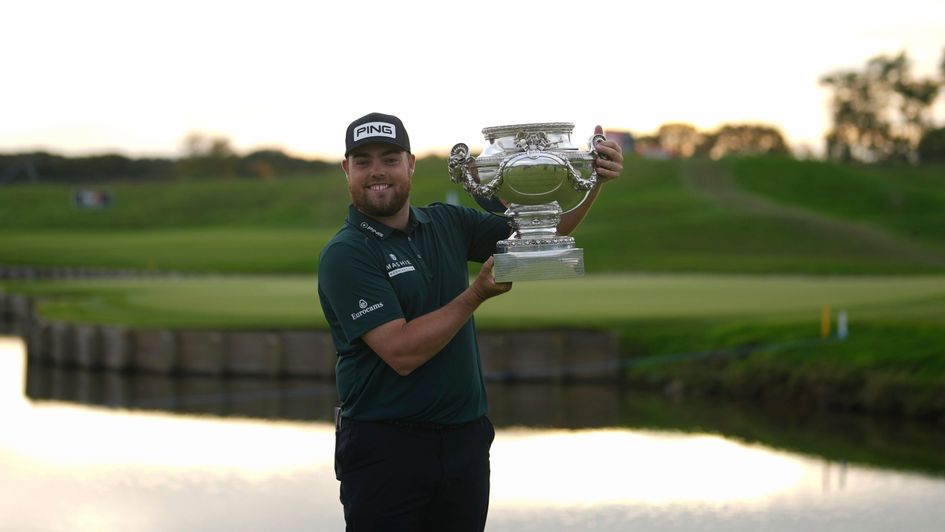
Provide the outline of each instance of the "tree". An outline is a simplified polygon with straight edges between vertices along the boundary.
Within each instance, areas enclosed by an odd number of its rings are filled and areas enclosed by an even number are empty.
[[[179,174],[183,177],[217,177],[226,178],[235,176],[237,157],[231,147],[229,139],[222,137],[208,137],[199,133],[190,133],[185,138],[183,142],[184,157],[178,162]]]
[[[931,129],[931,108],[940,88],[940,83],[932,79],[914,79],[911,72],[911,63],[904,51],[893,57],[881,55],[870,59],[862,71],[838,71],[823,77],[820,82],[832,90],[831,102],[833,125],[827,136],[827,154],[830,158],[845,161],[858,160],[868,162],[895,161],[917,162],[916,148],[924,133]]]
[[[691,125],[682,123],[671,123],[662,125],[657,132],[660,147],[671,157],[682,157],[687,158],[693,155],[704,140],[704,136]]]
[[[243,177],[254,177],[269,180],[279,176],[302,175],[310,175],[319,173],[336,167],[336,165],[317,160],[310,160],[293,157],[278,149],[270,148],[254,151],[240,158],[237,174]]]
[[[776,127],[756,124],[725,124],[716,131],[706,136],[706,140],[700,149],[700,153],[715,159],[734,154],[749,155],[778,154],[786,154],[790,152],[782,134]]]

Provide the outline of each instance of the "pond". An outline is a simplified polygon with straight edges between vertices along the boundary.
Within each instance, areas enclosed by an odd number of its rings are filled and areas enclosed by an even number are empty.
[[[492,450],[492,489],[488,531],[689,530],[763,531],[940,530],[945,520],[945,444],[940,427],[802,412],[773,411],[739,405],[698,401],[675,402],[611,385],[494,384],[488,388],[497,435]],[[334,388],[328,382],[178,378],[120,375],[27,365],[23,343],[13,336],[0,339],[0,531],[114,531],[344,530],[332,466],[333,428],[329,421]]]

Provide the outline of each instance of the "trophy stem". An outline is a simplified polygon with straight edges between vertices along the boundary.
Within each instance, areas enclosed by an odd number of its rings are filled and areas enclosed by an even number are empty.
[[[557,234],[557,228],[562,212],[556,201],[549,204],[527,205],[511,204],[505,214],[513,231],[509,239],[497,242],[497,251],[501,253],[513,251],[540,251],[564,249],[570,249],[574,247],[574,239],[569,236],[562,236]]]
[[[509,239],[497,242],[497,251],[495,258],[494,277],[499,282],[526,280],[554,279],[580,277],[584,275],[583,250],[574,246],[574,238],[558,235],[556,228],[562,213],[561,209],[556,201],[549,204],[529,205],[511,204],[506,213],[513,231]]]
[[[550,204],[528,205],[511,204],[505,214],[509,219],[509,223],[513,229],[512,239],[552,238],[557,236],[557,228],[562,212],[556,201]]]

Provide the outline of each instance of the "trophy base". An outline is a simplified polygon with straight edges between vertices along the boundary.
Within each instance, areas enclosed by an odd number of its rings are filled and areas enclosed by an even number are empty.
[[[553,250],[496,253],[493,272],[496,282],[502,282],[561,279],[580,277],[584,276],[583,248],[570,248]]]

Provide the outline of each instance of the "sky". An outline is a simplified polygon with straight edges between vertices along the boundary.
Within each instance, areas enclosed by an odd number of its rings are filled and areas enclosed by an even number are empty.
[[[344,150],[344,129],[353,119],[373,111],[399,115],[409,132],[414,153],[444,152],[460,141],[481,148],[483,127],[532,122],[574,122],[573,140],[583,144],[596,125],[647,134],[667,122],[688,122],[705,131],[726,123],[763,123],[779,127],[793,147],[820,150],[829,122],[828,93],[817,81],[829,71],[861,67],[871,56],[908,51],[918,75],[934,75],[945,51],[945,0],[760,2],[735,0],[638,2],[632,1],[419,1],[170,0],[133,2],[126,0],[36,0],[0,3],[0,154],[39,148],[70,155],[116,152],[132,156],[178,156],[188,133],[227,137],[238,152],[275,147],[297,156],[340,159]],[[943,97],[936,114],[945,121]]]

